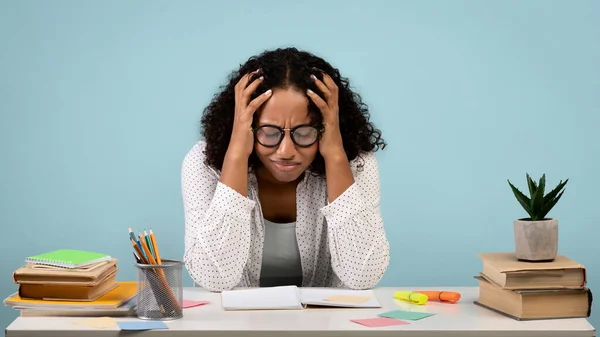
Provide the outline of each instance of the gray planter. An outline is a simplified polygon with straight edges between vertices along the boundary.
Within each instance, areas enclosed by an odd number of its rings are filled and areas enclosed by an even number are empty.
[[[555,219],[546,219],[538,221],[534,221],[523,219],[514,220],[514,236],[516,257],[520,260],[531,261],[551,261],[556,258],[558,247],[558,221]]]

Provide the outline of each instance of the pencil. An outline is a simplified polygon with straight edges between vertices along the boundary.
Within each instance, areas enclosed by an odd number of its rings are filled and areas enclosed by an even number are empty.
[[[155,235],[152,230],[152,229],[149,230],[151,242],[153,246],[155,256],[158,264],[162,264],[162,263],[158,248],[156,241]]]
[[[142,251],[143,249],[140,242],[139,241],[136,237],[131,228],[129,228],[129,234],[134,243],[135,241],[137,245],[138,246],[141,253],[140,257],[145,257],[145,255]]]
[[[140,257],[141,262],[145,263],[143,264],[148,264],[147,260],[146,260],[144,255],[140,249],[137,244],[134,240],[130,238],[130,240],[134,249],[139,257]]]
[[[134,234],[132,229],[130,228],[128,228],[130,237],[131,237],[135,242],[136,238]]]
[[[151,243],[150,238],[146,230],[144,230],[144,238],[151,254],[156,260],[156,258],[155,253],[154,253],[152,244]]]
[[[140,238],[140,241],[142,245],[143,250],[146,254],[149,262],[151,263],[149,264],[157,264],[156,261],[150,253],[149,249],[144,240],[142,236],[142,235],[141,231],[139,234]]]
[[[145,252],[147,253],[149,262],[150,264],[154,264],[154,265],[158,264],[156,260],[154,258],[149,252],[149,249],[145,242],[142,242],[142,245]],[[164,277],[162,278],[165,278],[165,283],[167,282],[166,279],[166,277],[163,270],[159,268],[155,271]],[[141,232],[140,234],[139,233],[140,237],[142,236]]]

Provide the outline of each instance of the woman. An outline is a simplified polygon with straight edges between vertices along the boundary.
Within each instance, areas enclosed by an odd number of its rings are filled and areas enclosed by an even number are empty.
[[[337,70],[321,58],[293,48],[268,51],[251,58],[230,76],[230,81],[205,109],[202,119],[202,127],[205,140],[197,143],[185,157],[182,168],[182,185],[185,214],[185,265],[193,280],[201,286],[212,291],[220,291],[238,287],[293,285],[308,287],[342,287],[354,289],[370,288],[379,282],[389,264],[389,249],[380,212],[380,192],[378,166],[373,152],[386,146],[379,132],[368,120],[369,114],[359,96],[350,90],[348,81]]]

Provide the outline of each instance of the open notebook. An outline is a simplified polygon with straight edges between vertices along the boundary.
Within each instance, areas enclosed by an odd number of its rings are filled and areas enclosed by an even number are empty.
[[[224,310],[270,310],[293,309],[302,309],[308,306],[324,306],[354,308],[380,308],[381,306],[374,293],[370,290],[353,290],[334,288],[301,288],[294,286],[281,286],[277,287],[267,287],[259,288],[239,289],[224,291],[221,294],[222,305]]]

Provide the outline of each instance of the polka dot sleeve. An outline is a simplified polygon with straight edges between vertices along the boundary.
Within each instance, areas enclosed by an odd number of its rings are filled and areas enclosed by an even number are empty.
[[[374,153],[368,153],[361,156],[350,164],[354,175],[355,182],[334,201],[321,208],[321,212],[325,216],[328,226],[328,238],[332,269],[341,281],[347,286],[354,289],[364,289],[371,288],[379,282],[389,264],[389,244],[386,237],[380,212],[380,187],[378,165]],[[364,165],[361,170],[357,169],[356,164],[362,160]]]
[[[219,291],[233,288],[241,281],[244,268],[249,255],[250,247],[250,232],[251,214],[256,202],[248,199],[226,185],[220,182],[217,173],[204,163],[204,143],[199,141],[189,152],[184,159],[182,166],[181,180],[185,219],[185,244],[184,263],[193,280],[204,288],[213,291]]]

